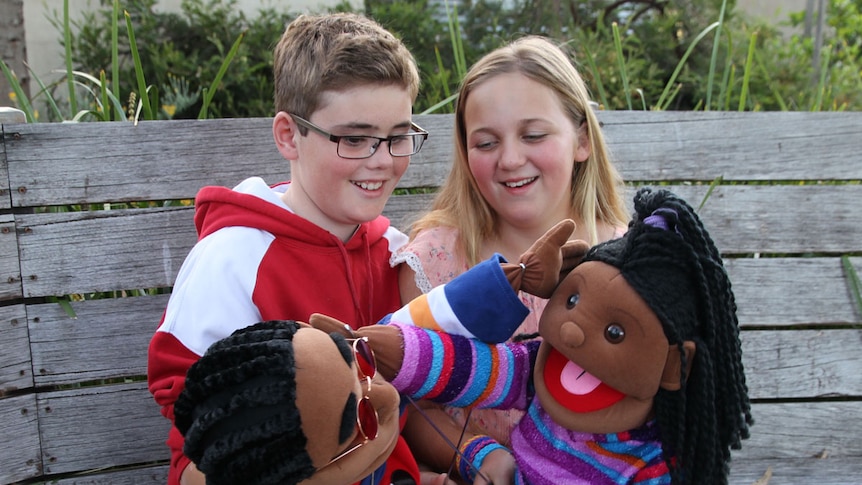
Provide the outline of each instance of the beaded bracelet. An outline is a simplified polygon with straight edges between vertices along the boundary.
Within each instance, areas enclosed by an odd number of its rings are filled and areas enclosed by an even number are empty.
[[[470,483],[474,481],[478,471],[481,467],[484,460],[491,452],[501,448],[509,452],[508,448],[498,443],[492,438],[486,435],[477,435],[464,443],[460,448],[456,461],[461,477]]]

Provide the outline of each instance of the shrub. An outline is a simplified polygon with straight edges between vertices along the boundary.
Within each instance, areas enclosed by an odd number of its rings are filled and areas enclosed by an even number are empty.
[[[451,111],[451,100],[467,67],[484,53],[519,35],[543,34],[568,45],[595,98],[607,109],[638,109],[853,110],[862,108],[862,33],[862,0],[829,0],[828,31],[821,49],[808,37],[783,35],[771,26],[754,24],[734,11],[734,0],[617,1],[605,0],[565,0],[463,1],[463,12],[441,10],[441,3],[424,0],[365,0],[364,12],[400,36],[414,53],[424,80],[415,111]],[[180,15],[154,11],[157,0],[126,0],[123,6],[129,15],[150,97],[162,107],[158,117],[194,118],[201,109],[203,89],[214,80],[227,57],[231,62],[206,112],[211,117],[272,116],[272,47],[295,14],[266,9],[249,19],[236,8],[236,0],[183,0]],[[105,0],[101,9],[86,15],[69,47],[77,68],[100,88],[99,73],[111,69],[113,11]],[[108,86],[120,100],[142,90],[137,83],[127,30],[120,28],[119,86]],[[787,22],[798,27],[804,20],[804,13],[794,13]],[[229,47],[242,36],[235,58],[228,58]],[[345,1],[332,10],[352,9]]]
[[[236,7],[236,0],[183,0],[180,14],[155,11],[156,0],[129,0],[123,6],[130,16],[146,82],[156,88],[161,105],[167,108],[161,117],[195,118],[202,107],[201,92],[214,79],[234,42],[244,33],[242,42],[209,108],[212,117],[240,117],[269,116],[273,115],[272,49],[293,15],[267,8],[251,19]],[[72,58],[79,69],[91,73],[110,72],[111,54],[110,24],[113,10],[103,4],[102,8],[85,14],[72,41]],[[114,91],[122,94],[136,91],[135,76],[127,33],[121,27],[119,40],[120,52],[120,87]]]

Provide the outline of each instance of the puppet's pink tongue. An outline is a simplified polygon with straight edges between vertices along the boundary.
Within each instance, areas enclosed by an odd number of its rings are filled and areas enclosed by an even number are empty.
[[[600,385],[601,381],[584,370],[583,368],[569,360],[565,365],[560,376],[560,381],[563,388],[572,394],[583,395],[590,393]]]
[[[602,382],[594,376],[584,371],[582,367],[574,363],[557,350],[552,348],[549,353],[543,370],[544,382],[552,399],[571,411],[578,413],[587,413],[606,408],[622,400],[626,396]]]

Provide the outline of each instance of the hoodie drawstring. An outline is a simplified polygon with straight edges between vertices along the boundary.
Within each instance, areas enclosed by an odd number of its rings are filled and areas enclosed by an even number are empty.
[[[358,294],[348,254],[344,243],[339,240],[337,246],[338,246],[346,269],[348,279],[348,283],[356,314],[360,316],[363,320],[362,322],[349,322],[354,329],[360,327],[369,325],[376,322],[372,321],[374,313],[373,305],[374,303],[374,275],[371,263],[371,254],[368,239],[367,232],[363,231],[361,235],[365,254],[366,274],[370,275],[367,283],[367,303],[368,311],[364,313],[361,311],[362,307],[362,303]]]

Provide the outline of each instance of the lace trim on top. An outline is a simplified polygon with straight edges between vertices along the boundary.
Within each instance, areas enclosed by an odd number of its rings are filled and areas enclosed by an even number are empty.
[[[415,273],[415,281],[418,289],[424,294],[429,292],[433,287],[424,269],[420,258],[414,253],[406,251],[398,251],[390,256],[390,266],[394,267],[402,263],[406,263]]]

